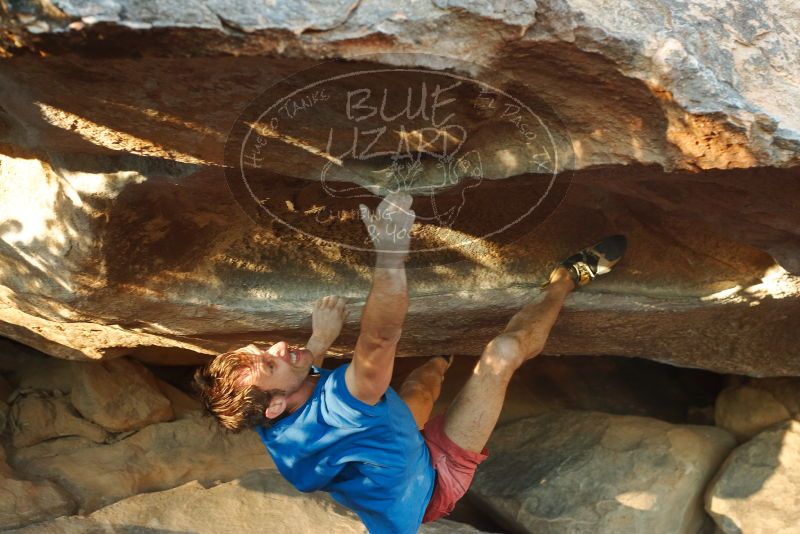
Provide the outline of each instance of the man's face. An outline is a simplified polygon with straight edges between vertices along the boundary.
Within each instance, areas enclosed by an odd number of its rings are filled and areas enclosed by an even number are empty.
[[[252,364],[248,373],[242,377],[242,385],[253,385],[262,390],[267,391],[276,389],[284,391],[287,397],[300,388],[307,377],[313,361],[313,356],[309,350],[296,347],[291,347],[286,343],[281,341],[268,348],[254,344],[241,348],[238,352],[249,354],[253,357]]]

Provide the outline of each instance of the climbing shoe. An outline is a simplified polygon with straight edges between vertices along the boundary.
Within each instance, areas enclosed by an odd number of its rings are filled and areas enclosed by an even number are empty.
[[[627,238],[622,235],[615,235],[606,238],[599,242],[573,255],[561,262],[561,266],[567,269],[576,287],[585,286],[598,276],[608,273],[619,261],[625,252],[627,245]]]

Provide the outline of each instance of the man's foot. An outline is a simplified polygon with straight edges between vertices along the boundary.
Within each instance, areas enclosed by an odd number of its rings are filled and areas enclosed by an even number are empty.
[[[444,380],[444,375],[451,366],[455,358],[454,354],[449,356],[437,356],[432,358],[428,361],[436,361],[441,364],[442,368],[441,369],[442,376],[442,380]]]
[[[576,288],[586,285],[600,275],[607,274],[620,260],[626,251],[627,243],[626,237],[622,235],[615,235],[606,238],[592,246],[582,250],[566,259],[560,263],[569,273]]]

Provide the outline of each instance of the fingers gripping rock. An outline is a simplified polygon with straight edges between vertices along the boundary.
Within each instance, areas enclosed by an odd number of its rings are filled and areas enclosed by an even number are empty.
[[[392,193],[386,196],[372,214],[365,205],[360,205],[360,213],[376,252],[398,253],[405,254],[409,250],[410,234],[415,218],[415,212],[410,209],[413,201],[412,197],[406,193]]]

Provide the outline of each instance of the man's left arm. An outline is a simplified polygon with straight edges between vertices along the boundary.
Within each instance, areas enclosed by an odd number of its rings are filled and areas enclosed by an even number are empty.
[[[305,346],[313,354],[313,365],[320,367],[328,350],[338,337],[349,312],[346,308],[346,300],[338,296],[327,296],[319,299],[315,302],[312,312],[312,334]]]
[[[409,305],[405,268],[405,260],[410,250],[411,230],[416,215],[411,208],[413,200],[409,194],[396,192],[385,196],[373,215],[365,206],[361,206],[362,217],[376,251],[376,259],[371,288],[362,312],[360,332],[356,344],[352,361],[344,374],[348,390],[356,399],[371,405],[378,403],[390,385],[397,346]]]

